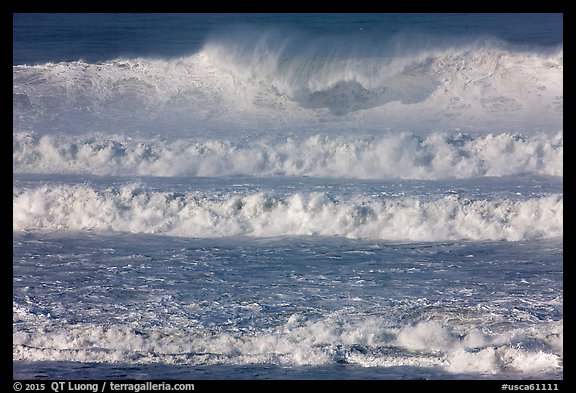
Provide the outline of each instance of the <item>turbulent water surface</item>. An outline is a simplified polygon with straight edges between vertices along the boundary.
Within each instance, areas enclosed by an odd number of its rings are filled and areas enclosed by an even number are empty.
[[[15,378],[101,378],[250,379],[260,378],[353,379],[563,379],[563,51],[562,15],[332,14],[100,15],[14,14],[13,75],[13,361]],[[501,19],[514,19],[514,30]]]

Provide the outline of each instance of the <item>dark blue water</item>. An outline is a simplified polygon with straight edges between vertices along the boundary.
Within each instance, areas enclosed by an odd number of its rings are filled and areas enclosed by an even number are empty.
[[[146,56],[156,57],[183,56],[197,51],[209,36],[235,26],[256,26],[262,28],[279,28],[295,30],[315,36],[347,36],[354,35],[362,39],[378,42],[399,34],[417,34],[425,37],[429,35],[455,37],[466,37],[490,36],[510,43],[522,45],[557,46],[563,42],[563,14],[557,14],[327,14],[153,14],[13,14],[13,65],[77,60],[94,61],[123,57]]]

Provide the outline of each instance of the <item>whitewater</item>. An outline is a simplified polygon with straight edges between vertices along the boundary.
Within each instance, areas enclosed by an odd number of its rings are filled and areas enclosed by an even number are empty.
[[[311,34],[301,29],[244,25],[205,30],[195,51],[170,55],[109,55],[97,60],[74,54],[73,59],[15,63],[13,72],[13,378],[87,379],[118,378],[232,379],[277,378],[337,379],[563,379],[563,45],[519,45],[491,35],[435,35],[400,32],[385,38],[375,32],[361,39],[356,26],[370,29],[365,20],[351,18],[352,34]],[[134,27],[145,23],[135,16]]]
[[[216,128],[221,132],[235,130],[255,131],[280,129],[294,132],[300,129],[338,131],[353,128],[385,130],[426,131],[458,128],[469,131],[520,128],[524,131],[561,130],[563,103],[562,81],[563,49],[550,49],[537,53],[520,48],[507,49],[504,43],[488,40],[447,44],[440,40],[424,45],[421,40],[397,38],[391,42],[362,50],[352,44],[329,42],[304,38],[285,38],[279,33],[264,31],[257,38],[245,33],[239,41],[232,32],[224,39],[213,38],[197,54],[168,60],[139,58],[88,63],[80,61],[18,66],[13,67],[14,128],[21,130],[80,132],[85,129],[110,133],[119,129],[141,133],[168,129],[172,135],[189,130],[192,124],[201,122],[203,132]]]

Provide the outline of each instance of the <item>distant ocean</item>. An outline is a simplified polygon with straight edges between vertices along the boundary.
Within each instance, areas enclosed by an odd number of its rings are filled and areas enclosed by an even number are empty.
[[[22,379],[563,379],[563,14],[13,14],[13,378]]]

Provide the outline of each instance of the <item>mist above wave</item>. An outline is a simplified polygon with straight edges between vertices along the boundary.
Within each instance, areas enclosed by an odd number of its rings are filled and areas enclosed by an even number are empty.
[[[420,37],[398,37],[382,42],[375,37],[367,41],[355,36],[313,38],[290,32],[244,29],[212,36],[199,52],[186,57],[167,59],[137,58],[90,63],[82,61],[13,67],[13,92],[14,126],[15,130],[58,130],[71,133],[137,131],[165,134],[185,134],[226,130],[319,129],[335,132],[352,128],[404,130],[413,131],[447,129],[486,130],[500,129],[557,130],[562,128],[563,96],[563,52],[561,48],[550,50],[511,47],[495,40],[435,39]]]

